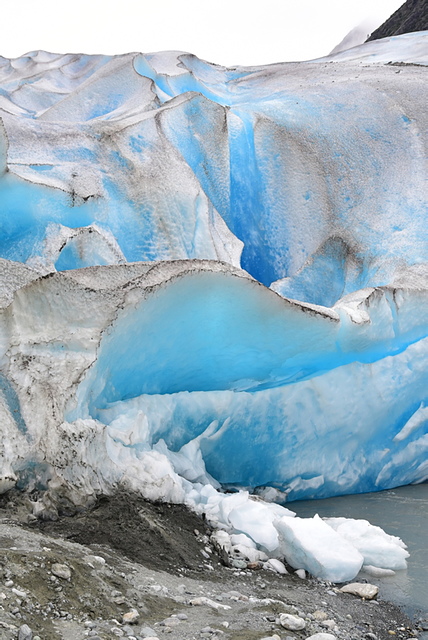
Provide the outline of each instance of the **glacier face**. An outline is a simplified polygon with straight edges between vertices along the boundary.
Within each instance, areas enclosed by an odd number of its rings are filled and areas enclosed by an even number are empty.
[[[78,506],[122,483],[151,497],[185,501],[224,523],[229,518],[216,490],[222,485],[275,488],[282,498],[297,499],[376,490],[428,479],[428,348],[426,138],[426,58],[427,32],[376,42],[318,61],[226,70],[182,52],[112,56],[56,55],[38,51],[14,60],[0,58],[0,255],[1,277],[0,346],[0,411],[2,418],[0,489],[46,487],[53,505],[57,494]]]

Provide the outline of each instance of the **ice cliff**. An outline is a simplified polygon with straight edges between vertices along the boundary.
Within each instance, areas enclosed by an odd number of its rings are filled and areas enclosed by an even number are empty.
[[[35,514],[67,504],[87,505],[95,495],[122,485],[152,498],[184,501],[228,529],[247,534],[263,553],[293,547],[290,564],[302,556],[294,541],[305,537],[300,527],[312,527],[338,545],[335,528],[322,522],[300,525],[284,507],[262,503],[243,492],[224,497],[219,487],[240,487],[277,500],[319,497],[383,489],[428,479],[428,254],[426,164],[428,31],[372,42],[318,61],[226,70],[181,52],[114,56],[57,55],[38,51],[16,59],[0,58],[0,377],[1,451],[0,488],[49,489],[34,507]],[[352,578],[364,561],[364,555],[343,545],[351,567],[347,572],[319,569],[318,574],[336,580]],[[393,569],[404,566],[402,552]]]

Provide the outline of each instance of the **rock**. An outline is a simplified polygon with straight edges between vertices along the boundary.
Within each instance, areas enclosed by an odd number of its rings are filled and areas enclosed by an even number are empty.
[[[161,624],[164,626],[172,628],[180,624],[182,622],[176,617],[172,617],[172,616],[168,618],[163,620]]]
[[[190,602],[191,605],[198,606],[204,606],[202,605],[208,606],[216,610],[227,610],[231,609],[231,607],[227,605],[223,605],[203,596],[192,599]]]
[[[225,594],[229,599],[236,600],[247,601],[249,600],[248,596],[242,594],[238,591],[234,590],[232,590]]]
[[[33,638],[33,633],[31,629],[27,624],[23,624],[19,629],[18,636],[18,640],[32,640]]]
[[[122,618],[123,624],[135,624],[138,622],[139,618],[139,612],[135,609],[131,609],[131,610],[125,613]]]
[[[320,622],[320,626],[327,628],[331,630],[336,630],[337,625],[335,620],[333,619],[327,619],[325,620]]]
[[[19,598],[26,598],[27,596],[26,592],[23,591],[15,588],[12,588],[11,591]]]
[[[71,578],[71,571],[69,567],[67,565],[58,563],[54,563],[51,567],[51,571],[53,575],[62,579],[66,580],[70,580]]]
[[[104,558],[100,556],[94,555],[88,555],[84,557],[84,561],[90,566],[93,568],[100,568],[105,565],[106,562]]]
[[[306,640],[337,640],[335,636],[331,634],[327,633],[316,633],[316,634],[309,636],[311,637],[306,638]]]
[[[156,633],[152,628],[145,626],[147,627],[142,627],[139,634],[142,638],[146,639],[147,638],[151,638],[156,637]]]
[[[230,565],[234,568],[239,569],[243,569],[247,568],[247,562],[238,558],[232,558],[230,561]]]
[[[314,620],[321,621],[327,620],[328,618],[328,614],[325,612],[321,610],[316,610],[312,615]]]
[[[349,593],[367,600],[370,600],[374,598],[378,595],[379,589],[377,586],[371,584],[361,583],[351,583],[343,586],[340,591],[344,593]]]
[[[301,617],[286,613],[282,613],[279,617],[279,621],[282,627],[286,628],[285,629],[297,631],[304,629],[306,626],[305,620]]]

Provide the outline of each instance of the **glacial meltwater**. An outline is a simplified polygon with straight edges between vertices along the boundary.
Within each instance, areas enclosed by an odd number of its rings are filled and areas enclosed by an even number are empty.
[[[415,619],[428,617],[428,483],[416,485],[406,486],[376,493],[352,495],[320,500],[294,502],[289,505],[298,516],[307,517],[318,513],[321,517],[338,516],[368,520],[372,524],[380,526],[389,534],[398,536],[406,543],[410,554],[407,570],[396,572],[395,576],[379,579],[361,574],[370,582],[380,587],[380,597],[400,605],[410,617]],[[428,638],[428,633],[423,633],[420,638]]]

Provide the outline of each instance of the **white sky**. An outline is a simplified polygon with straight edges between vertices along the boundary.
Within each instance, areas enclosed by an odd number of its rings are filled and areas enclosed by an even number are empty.
[[[235,64],[247,65],[310,59],[328,54],[351,29],[366,19],[376,17],[379,24],[392,14],[406,0],[145,0],[1,0],[0,37],[0,56],[13,57],[38,49],[61,53],[74,52],[116,54],[134,51],[149,52],[174,49],[188,51],[212,62],[231,66]]]

